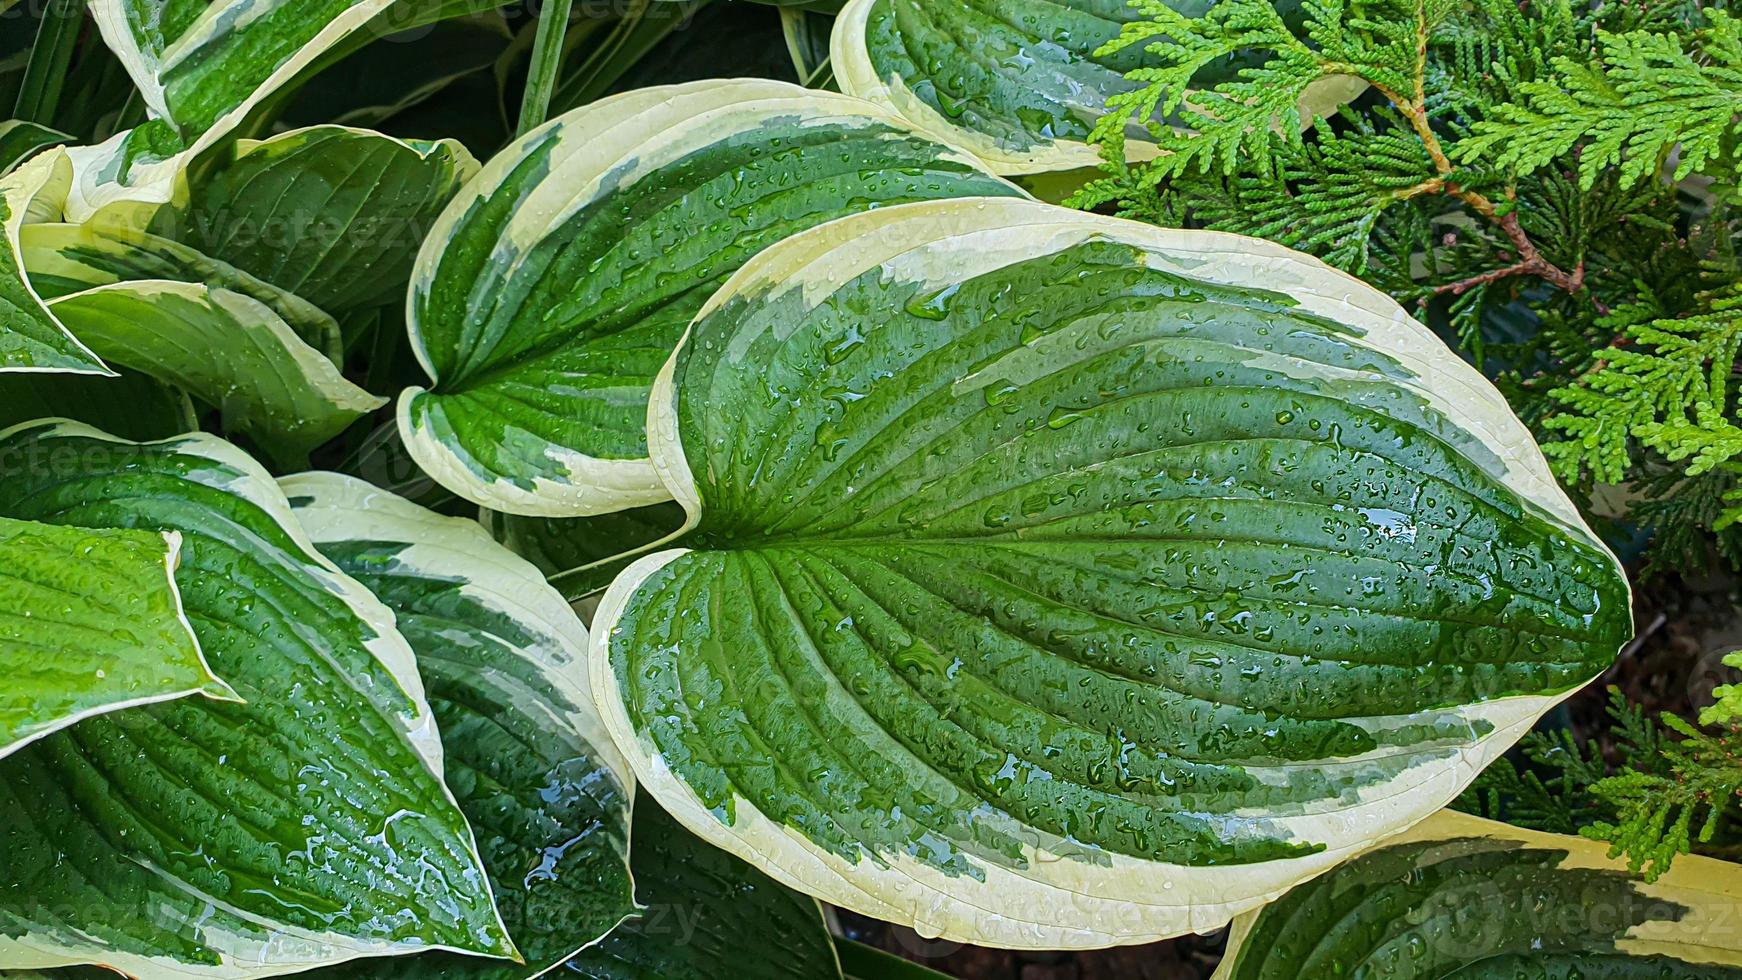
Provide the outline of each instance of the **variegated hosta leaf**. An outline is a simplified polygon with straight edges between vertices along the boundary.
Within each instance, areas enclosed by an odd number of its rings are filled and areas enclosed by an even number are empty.
[[[530,516],[575,517],[668,500],[647,459],[645,431],[647,387],[690,319],[713,289],[754,253],[788,235],[847,213],[900,202],[970,194],[1019,193],[961,153],[914,135],[886,113],[856,100],[763,80],[712,81],[631,91],[561,116],[513,144],[455,199],[428,236],[413,276],[409,306],[411,337],[434,385],[405,392],[398,409],[412,456],[443,485],[479,505]]]
[[[182,388],[222,412],[225,431],[246,432],[280,459],[294,461],[385,402],[345,379],[331,361],[306,343],[275,311],[253,298],[227,289],[163,280],[142,280],[97,287],[55,299],[50,306],[59,318],[113,362]]]
[[[634,808],[632,860],[636,895],[644,910],[550,976],[601,980],[841,980],[841,972],[818,902],[776,883],[751,865],[693,836],[645,794],[639,794]]]
[[[607,723],[647,788],[692,829],[827,901],[956,939],[1010,946],[1097,946],[1205,930],[1438,809],[1554,702],[1603,669],[1630,632],[1629,589],[1619,566],[1585,527],[1498,391],[1387,297],[1305,255],[1236,235],[1159,229],[1025,201],[994,199],[906,205],[830,223],[766,250],[711,299],[656,384],[649,419],[654,462],[695,525],[683,550],[640,558],[606,592],[595,623],[592,682]]]
[[[685,524],[685,514],[679,505],[669,501],[609,514],[580,518],[532,518],[485,510],[479,518],[495,539],[536,565],[568,599],[577,599],[604,589],[637,553],[675,535]]]
[[[323,963],[439,947],[505,957],[515,951],[494,908],[470,830],[439,776],[443,759],[413,655],[387,608],[315,552],[270,476],[234,447],[206,434],[147,444],[126,443],[73,423],[39,423],[0,434],[0,452],[27,463],[0,467],[0,515],[73,527],[179,531],[184,543],[176,578],[187,617],[212,667],[247,703],[188,698],[98,716],[32,743],[0,763],[0,943],[0,970],[93,962],[146,977],[237,977],[301,971]]]
[[[0,691],[0,759],[27,743],[95,714],[196,694],[234,699],[232,691],[210,672],[183,612],[173,576],[182,543],[179,533],[72,528],[0,517],[0,673],[7,679]]]
[[[393,0],[90,0],[90,10],[107,42],[139,89],[152,116],[151,122],[117,135],[101,145],[71,150],[75,176],[67,205],[70,219],[80,222],[117,200],[159,205],[172,200],[185,163],[229,134],[264,99],[392,4]]]
[[[57,152],[38,156],[0,179],[0,228],[4,233],[4,247],[0,247],[0,372],[51,371],[91,374],[110,374],[110,370],[53,315],[26,277],[19,236],[31,206],[41,194],[58,197],[70,172],[64,154]]]
[[[410,141],[341,126],[319,126],[239,144],[233,157],[200,182],[180,220],[182,241],[271,283],[334,315],[388,302],[401,302],[412,263],[431,223],[478,166],[471,154],[455,141]]]
[[[306,299],[178,241],[116,223],[99,221],[85,224],[43,222],[26,225],[20,233],[21,254],[32,286],[44,297],[50,300],[94,287],[149,279],[203,284],[248,296],[272,310],[300,339],[336,363],[343,351],[339,326],[332,316]]]
[[[448,783],[478,835],[481,854],[508,928],[527,961],[522,965],[452,955],[389,959],[337,966],[320,977],[517,980],[553,967],[600,938],[635,910],[628,861],[632,775],[606,734],[583,683],[587,632],[575,613],[532,566],[495,543],[474,521],[440,516],[359,480],[330,473],[311,473],[280,481],[300,523],[323,554],[370,589],[396,614],[398,626],[415,651],[446,751]]]
[[[1294,980],[1319,977],[1394,978],[1425,980],[1735,980],[1742,977],[1742,938],[1737,935],[1733,912],[1742,897],[1742,871],[1729,863],[1698,857],[1680,857],[1671,871],[1651,885],[1605,855],[1607,845],[1575,837],[1534,832],[1445,810],[1388,845],[1354,858],[1237,921],[1216,980]]]
[[[1145,16],[1119,0],[852,0],[841,13],[831,40],[831,63],[842,91],[889,107],[919,128],[977,154],[999,173],[1028,174],[1088,167],[1099,163],[1098,149],[1086,143],[1110,96],[1138,88],[1122,74],[1145,63],[1142,44],[1108,54],[1096,53],[1127,24]],[[1339,75],[1313,87],[1300,102],[1308,118],[1344,103],[1364,85]],[[1151,158],[1157,150],[1140,124],[1128,128],[1127,154],[1133,159]],[[1233,75],[1243,62],[1226,57],[1205,67],[1196,80],[1204,85]],[[1169,0],[1169,6],[1188,16],[1200,16],[1213,4],[1208,0]],[[1300,4],[1294,0],[1278,0],[1278,10],[1291,17]]]
[[[0,373],[0,429],[43,418],[64,418],[84,422],[125,438],[140,440],[164,438],[200,428],[193,404],[185,393],[137,372],[128,371],[112,377],[59,373]]]
[[[982,0],[852,0],[839,16],[831,43],[831,60],[841,91],[890,107],[925,131],[938,134],[975,153],[1001,173],[1019,174],[1093,166],[1099,151],[1085,143],[1109,96],[1137,88],[1121,74],[1139,66],[1142,56],[1139,46],[1101,57],[1095,49],[1118,36],[1122,25],[1143,17],[1122,0],[1018,0],[1002,5]],[[1211,4],[1201,0],[1172,4],[1186,13],[1200,13]],[[1142,148],[1141,133],[1133,133],[1132,148]]]

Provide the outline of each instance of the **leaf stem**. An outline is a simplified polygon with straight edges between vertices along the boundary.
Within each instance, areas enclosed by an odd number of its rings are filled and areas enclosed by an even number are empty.
[[[518,122],[517,135],[523,135],[545,122],[562,63],[565,36],[574,0],[544,0],[540,10],[529,71]]]
[[[50,0],[44,11],[15,104],[13,118],[51,127],[83,23],[84,0]]]

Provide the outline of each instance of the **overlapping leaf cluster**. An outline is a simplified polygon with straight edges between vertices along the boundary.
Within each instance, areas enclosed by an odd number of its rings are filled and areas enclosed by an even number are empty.
[[[1080,128],[1099,115],[1113,173],[1078,198],[1145,217],[1255,232],[1324,254],[1448,322],[1524,390],[1582,355],[1585,390],[1614,396],[1617,371],[1656,387],[1622,424],[1671,474],[1727,474],[1727,303],[1722,260],[1688,277],[1690,221],[1722,239],[1729,192],[1697,184],[1731,158],[1729,127],[1650,107],[1620,73],[1667,71],[1688,114],[1723,105],[1736,24],[1721,14],[1516,9],[1499,1],[1227,2],[1194,20],[1150,0],[1112,47],[1156,56],[1128,78],[1087,51],[1129,19],[1089,0],[864,2],[760,6],[462,0],[51,0],[0,28],[0,299],[0,673],[0,972],[95,965],[138,976],[523,979],[544,975],[831,979],[894,968],[828,935],[816,897],[950,938],[1027,948],[1137,942],[1214,926],[1421,816],[1614,654],[1631,629],[1626,575],[1559,489],[1506,402],[1384,296],[1271,244],[1169,234],[1041,203],[1013,180],[1087,153]],[[1561,780],[1590,798],[1566,825],[1608,819],[1618,847],[1660,862],[1722,821],[1721,742],[1685,729],[1657,768],[1599,780],[1594,762]],[[1604,96],[1557,96],[1583,53],[1671,23],[1697,32],[1684,46],[1634,42],[1596,60]],[[1126,165],[1122,124],[1154,118],[1160,156]],[[909,44],[926,47],[905,87],[876,66]],[[1591,358],[1589,331],[1639,330],[1626,352]],[[1495,804],[1561,789],[1520,775]],[[572,602],[606,587],[591,635]],[[1388,801],[1377,822],[1342,818],[1369,797]],[[1234,80],[1184,96],[1202,68]],[[1664,247],[1636,264],[1643,227]]]
[[[428,99],[459,106],[478,82],[493,92],[458,130],[485,154],[511,135],[493,104],[518,83],[539,15],[483,0],[0,5],[0,100],[15,108],[0,130],[0,664],[0,973],[90,964],[139,976],[435,977],[516,980],[560,968],[573,975],[842,977],[817,904],[695,838],[649,802],[633,809],[634,779],[600,728],[585,682],[586,627],[544,576],[466,517],[442,516],[348,476],[298,472],[317,462],[393,482],[370,458],[372,415],[416,365],[400,344],[405,286],[428,227],[479,165],[458,139],[400,139]],[[683,20],[648,7],[576,13],[562,62],[530,116],[597,98]],[[777,23],[765,46],[785,56]]]

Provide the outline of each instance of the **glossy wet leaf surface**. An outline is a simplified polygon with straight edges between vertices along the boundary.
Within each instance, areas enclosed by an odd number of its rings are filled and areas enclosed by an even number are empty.
[[[834,67],[842,91],[892,108],[921,129],[977,153],[1000,173],[1029,174],[1096,166],[1099,150],[1087,142],[1110,97],[1139,88],[1125,74],[1148,63],[1141,44],[1106,54],[1098,49],[1119,36],[1122,26],[1146,19],[1121,0],[856,0],[843,11],[833,39]],[[1195,77],[1195,84],[1209,86],[1259,59],[1238,55],[1211,60]],[[1168,5],[1188,17],[1200,17],[1214,5],[1208,0],[1169,0]],[[1133,148],[1150,140],[1143,126],[1133,124],[1126,132]],[[1298,2],[1283,0],[1275,5],[1287,20],[1297,21]]]
[[[347,380],[322,353],[308,346],[275,311],[245,294],[191,283],[150,280],[104,286],[60,298],[52,303],[57,315],[88,338],[94,349],[109,352],[117,364],[186,390],[221,413],[225,431],[246,433],[284,460],[295,461],[309,450],[329,440],[383,402]]]
[[[436,773],[439,756],[410,651],[384,607],[313,554],[269,477],[237,450],[208,435],[144,445],[117,442],[80,426],[42,426],[14,430],[0,449],[29,464],[0,468],[0,514],[70,527],[179,531],[184,547],[176,576],[186,612],[210,665],[247,703],[188,698],[99,716],[37,741],[0,762],[0,845],[0,959],[50,956],[141,972],[170,960],[201,967],[208,976],[235,976],[256,962],[314,964],[355,954],[401,953],[435,944],[505,956],[513,952],[492,905],[470,830]]]
[[[98,144],[70,152],[74,175],[67,209],[72,221],[84,221],[115,203],[162,205],[177,199],[177,187],[189,165],[236,130],[252,112],[329,53],[336,57],[376,32],[391,33],[410,24],[376,17],[398,6],[393,0],[94,0],[88,7],[106,42],[137,87],[150,118]],[[424,13],[410,11],[413,23]]]
[[[0,226],[5,233],[0,249],[0,371],[57,371],[87,374],[109,373],[98,357],[83,345],[51,314],[25,276],[25,264],[18,245],[18,232],[24,224],[29,206],[65,161],[45,154],[0,177]]]
[[[865,216],[786,242],[714,299],[674,361],[668,433],[655,442],[677,496],[701,515],[685,552],[644,559],[617,580],[599,612],[611,675],[593,677],[643,780],[693,828],[766,857],[835,903],[970,938],[989,925],[1001,941],[1058,944],[1096,933],[1095,901],[1137,909],[1108,927],[1134,937],[1205,923],[1376,831],[1417,819],[1548,704],[1601,670],[1630,632],[1627,586],[1617,564],[1525,465],[1488,405],[1436,401],[1418,370],[1467,370],[1399,310],[1388,320],[1352,304],[1347,280],[1279,249],[1273,268],[1218,262],[1225,238],[1158,233],[1018,201],[923,206]],[[1178,887],[1160,896],[1138,884],[1159,874]]]
[[[0,758],[23,743],[105,711],[202,693],[218,697],[235,696],[206,667],[170,576],[179,557],[180,539],[150,532],[72,528],[0,517],[0,672],[7,680],[0,694]]]
[[[524,965],[444,954],[367,961],[321,972],[322,978],[451,978],[455,980],[510,980],[548,969],[602,936],[634,911],[628,859],[630,800],[620,757],[607,743],[579,680],[587,633],[573,612],[532,566],[507,553],[470,520],[442,517],[351,478],[319,473],[287,478],[282,484],[300,520],[323,553],[386,602],[416,654],[446,751],[446,779],[473,828],[504,921],[528,963]]]
[[[368,131],[336,126],[317,126],[243,144],[198,185],[187,208],[177,218],[185,242],[296,295],[333,315],[402,300],[413,260],[432,221],[478,166],[474,158],[455,142],[404,141]]]
[[[106,221],[83,224],[43,222],[28,224],[19,234],[23,258],[32,286],[44,297],[51,300],[93,288],[121,283],[157,281],[198,284],[242,294],[272,310],[303,341],[330,359],[337,359],[341,350],[339,327],[331,315],[300,296],[178,240]]]

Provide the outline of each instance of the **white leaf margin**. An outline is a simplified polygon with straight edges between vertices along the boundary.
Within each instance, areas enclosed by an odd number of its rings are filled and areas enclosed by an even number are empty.
[[[457,139],[449,137],[428,140],[404,138],[363,127],[337,123],[319,123],[274,134],[261,139],[248,138],[238,139],[234,145],[234,159],[227,165],[234,166],[251,154],[271,151],[284,144],[308,141],[328,134],[341,135],[368,140],[377,140],[400,147],[415,155],[422,163],[445,151],[451,156],[454,171],[462,188],[475,178],[482,166],[470,149]]]
[[[367,541],[405,545],[395,559],[410,575],[457,582],[460,594],[519,623],[546,643],[515,649],[578,709],[559,720],[586,741],[631,797],[635,783],[629,765],[607,733],[586,681],[589,633],[577,613],[532,564],[501,545],[475,520],[438,514],[357,478],[336,473],[316,471],[279,478],[279,488],[291,502],[294,516],[314,545]]]
[[[885,81],[872,64],[867,34],[871,9],[882,0],[850,0],[838,16],[830,41],[830,59],[840,91],[887,107],[924,133],[974,152],[1000,175],[1028,175],[1094,168],[1103,161],[1098,145],[1060,138],[1018,151],[977,130],[955,123],[913,92],[900,76]],[[1303,128],[1357,97],[1369,87],[1365,81],[1349,75],[1329,75],[1310,83],[1297,102]],[[1129,163],[1149,162],[1160,154],[1159,146],[1135,135],[1125,142],[1125,156]],[[1069,0],[1059,0],[1061,6],[1071,6]]]
[[[396,0],[360,0],[325,25],[309,42],[296,50],[245,97],[193,140],[185,149],[164,160],[136,162],[124,183],[118,177],[130,130],[118,133],[99,145],[69,148],[74,174],[65,207],[69,222],[80,223],[112,205],[138,205],[150,208],[175,201],[188,164],[200,154],[221,142],[250,112],[334,46],[392,5]],[[172,122],[163,90],[161,70],[197,54],[201,46],[223,36],[226,23],[239,20],[244,26],[273,8],[295,4],[298,0],[216,0],[186,32],[157,57],[146,53],[128,28],[126,13],[127,0],[91,0],[90,11],[104,40],[128,72],[154,117]]]
[[[1684,855],[1655,883],[1647,883],[1627,870],[1625,861],[1608,858],[1609,844],[1580,837],[1529,830],[1451,810],[1442,810],[1388,842],[1387,846],[1470,838],[1492,838],[1539,850],[1563,851],[1568,855],[1555,866],[1554,871],[1593,870],[1633,874],[1635,889],[1643,900],[1682,906],[1688,910],[1681,918],[1649,920],[1631,928],[1616,944],[1617,951],[1639,957],[1662,955],[1701,965],[1742,967],[1742,927],[1736,922],[1735,911],[1742,898],[1742,868],[1731,862],[1698,855]],[[1234,920],[1223,961],[1211,980],[1230,980],[1262,910],[1254,910]],[[1619,911],[1596,906],[1586,909],[1585,915],[1614,915],[1619,919]],[[1503,906],[1493,912],[1507,914]],[[1489,893],[1504,898],[1497,890]]]
[[[170,280],[122,280],[58,297],[47,304],[50,311],[64,307],[79,308],[83,303],[111,295],[131,296],[143,302],[166,296],[209,309],[211,313],[243,327],[244,339],[264,358],[290,370],[278,376],[288,395],[298,386],[306,396],[323,403],[335,415],[361,416],[387,404],[387,399],[368,392],[347,379],[333,362],[301,338],[279,313],[253,297],[219,286]],[[139,365],[136,369],[168,381],[162,369]],[[111,355],[123,363],[127,357]]]
[[[24,261],[22,230],[26,223],[59,210],[73,175],[66,148],[58,148],[33,157],[0,179],[0,193],[11,216],[4,224],[5,244],[19,273],[19,283],[43,314],[55,325],[78,352],[89,358],[92,367],[81,369],[58,367],[0,367],[0,373],[65,373],[111,377],[117,376],[94,352],[61,323],[29,280]]]

